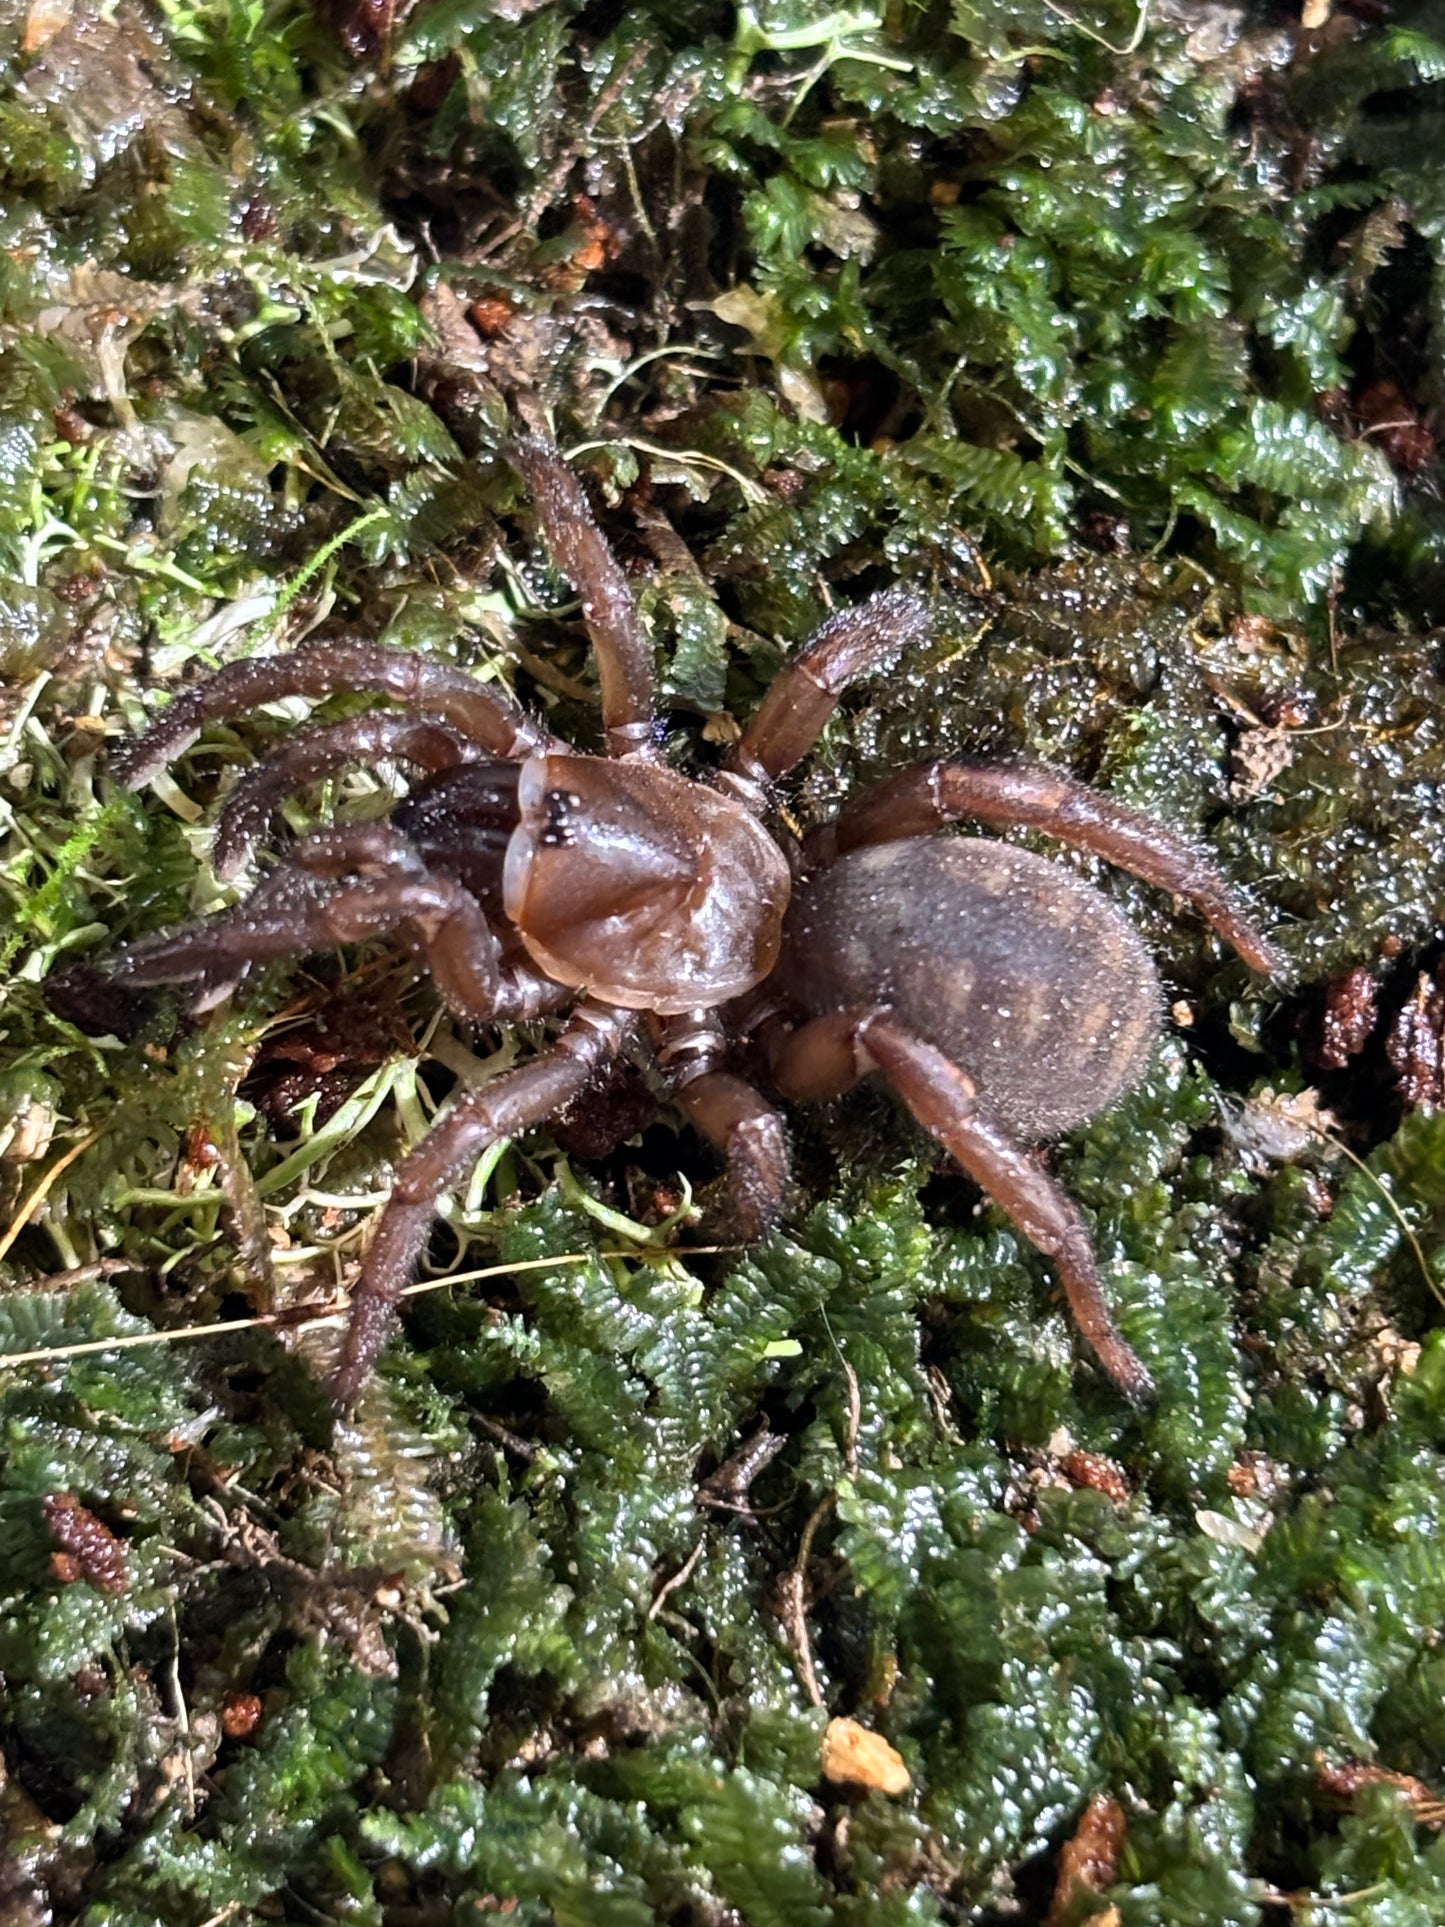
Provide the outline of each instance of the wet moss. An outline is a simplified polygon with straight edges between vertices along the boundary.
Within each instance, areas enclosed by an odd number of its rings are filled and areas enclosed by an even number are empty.
[[[1128,1926],[1439,1918],[1444,1347],[1445,1131],[1384,1046],[1442,941],[1440,404],[1445,12],[1340,6],[1313,28],[1268,8],[1101,5],[469,7],[166,0],[154,10],[35,4],[0,32],[0,551],[0,1352],[0,1462],[0,1917],[101,1927],[318,1913],[388,1926],[509,1911],[523,1921],[778,1927],[1113,1916]],[[509,393],[537,394],[590,483],[659,642],[669,756],[701,769],[827,607],[900,579],[931,599],[929,648],[850,698],[788,800],[805,825],[859,786],[925,753],[1028,751],[1102,784],[1210,846],[1276,930],[1291,975],[1265,988],[1151,890],[1099,874],[1160,953],[1177,1019],[1139,1090],[1052,1156],[1091,1219],[1110,1297],[1161,1393],[1130,1411],[1081,1354],[1043,1264],[878,1091],[795,1117],[798,1195],[787,1233],[753,1252],[705,1251],[668,1216],[714,1169],[666,1115],[605,1157],[568,1161],[545,1133],[486,1159],[436,1228],[421,1296],[351,1428],[333,1428],[316,1386],[330,1333],[294,1308],[332,1297],[406,1147],[456,1080],[527,1040],[452,1027],[396,958],[362,952],[270,972],[210,1019],[108,990],[96,969],[116,943],[222,903],[206,825],[231,772],[295,718],[214,732],[143,800],[110,783],[107,744],[215,662],[344,626],[500,676],[582,739],[596,726],[576,615],[497,448]],[[834,1713],[885,1732],[913,1776],[898,1800],[821,1781],[821,1732]],[[1100,1791],[1126,1815],[1118,1863],[1050,1914],[1058,1851]],[[1320,1012],[1347,967],[1370,971],[1379,1015],[1353,1055],[1321,1056]],[[385,777],[363,773],[291,806],[292,822],[386,808]],[[52,1529],[58,1508],[115,1548],[104,1584]]]

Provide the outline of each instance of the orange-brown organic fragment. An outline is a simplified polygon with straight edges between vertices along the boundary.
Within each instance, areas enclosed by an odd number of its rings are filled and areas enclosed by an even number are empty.
[[[880,1735],[847,1718],[834,1718],[825,1730],[821,1754],[822,1776],[830,1782],[878,1790],[895,1798],[909,1791],[911,1779],[901,1755]]]
[[[1401,1793],[1414,1818],[1424,1824],[1438,1827],[1445,1823],[1445,1799],[1427,1784],[1416,1777],[1371,1763],[1357,1761],[1331,1762],[1318,1753],[1315,1759],[1315,1784],[1317,1792],[1331,1804],[1353,1807],[1360,1792],[1367,1787],[1379,1785],[1389,1786]]]
[[[1115,1884],[1127,1825],[1123,1807],[1108,1795],[1096,1795],[1083,1813],[1073,1836],[1063,1846],[1051,1907],[1045,1919],[1045,1927],[1067,1927],[1078,1915],[1080,1901],[1104,1893]]]
[[[1074,1486],[1101,1492],[1119,1506],[1127,1503],[1131,1495],[1131,1487],[1122,1469],[1113,1461],[1102,1455],[1076,1448],[1063,1459],[1061,1468],[1065,1476]]]
[[[1394,1018],[1386,1038],[1385,1051],[1394,1072],[1399,1099],[1407,1110],[1439,1105],[1445,1097],[1445,990],[1439,969],[1434,976],[1421,972],[1413,993]]]
[[[1313,1054],[1316,1063],[1323,1069],[1341,1069],[1362,1050],[1373,1030],[1377,1013],[1377,987],[1371,971],[1362,966],[1357,966],[1331,979],[1326,986],[1318,1040]]]
[[[226,1695],[222,1705],[221,1716],[222,1732],[227,1739],[236,1740],[248,1737],[258,1725],[262,1717],[263,1703],[257,1694],[232,1690]]]
[[[52,1562],[52,1575],[61,1583],[74,1583],[83,1577],[102,1591],[115,1594],[126,1591],[129,1581],[125,1544],[93,1513],[81,1504],[73,1493],[63,1491],[45,1495],[40,1504],[47,1529],[62,1551]]]

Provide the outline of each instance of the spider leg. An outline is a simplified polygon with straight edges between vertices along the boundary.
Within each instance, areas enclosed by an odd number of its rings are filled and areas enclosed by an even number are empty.
[[[578,1007],[550,1049],[526,1064],[461,1097],[397,1168],[390,1199],[381,1214],[353,1293],[351,1318],[329,1386],[334,1403],[343,1411],[355,1403],[385,1339],[396,1304],[409,1281],[433,1219],[438,1199],[498,1138],[516,1135],[556,1114],[581,1093],[601,1066],[616,1055],[636,1023],[635,1014],[589,1002]]]
[[[656,1021],[657,1059],[672,1081],[674,1100],[690,1124],[725,1159],[733,1230],[748,1244],[765,1236],[781,1218],[791,1169],[782,1117],[747,1081],[721,1068],[728,1045],[719,1019],[708,1010]]]
[[[526,483],[554,562],[582,596],[583,618],[598,665],[602,720],[609,754],[616,756],[651,752],[655,694],[655,657],[632,588],[596,523],[581,484],[554,445],[536,433],[520,433],[508,448],[508,457]]]
[[[528,982],[513,985],[504,976],[499,945],[477,900],[454,878],[429,870],[403,835],[380,822],[320,832],[299,841],[289,861],[276,867],[244,901],[219,916],[143,939],[118,953],[115,972],[141,985],[193,982],[200,986],[199,1010],[215,1004],[255,965],[411,929],[426,950],[430,971],[447,1006],[474,1022],[536,1014],[537,990]]]
[[[434,719],[378,710],[312,730],[286,742],[239,778],[227,796],[220,815],[213,848],[213,862],[218,876],[228,879],[242,871],[257,843],[264,838],[280,805],[296,791],[352,764],[392,760],[417,767],[430,774],[470,761],[476,753],[473,744],[458,731]]]
[[[929,620],[925,604],[909,592],[891,589],[830,617],[798,654],[779,672],[728,759],[728,767],[758,781],[773,782],[794,767],[813,746],[849,684],[860,676],[882,667],[906,648],[918,646],[928,634]]]
[[[843,1095],[874,1067],[860,1043],[861,1029],[870,1017],[883,1014],[883,1007],[846,1009],[815,1017],[796,1027],[771,1025],[765,1033],[770,1072],[780,1092],[793,1102],[821,1102]]]
[[[1186,900],[1255,970],[1269,975],[1283,968],[1284,956],[1252,924],[1240,899],[1210,862],[1185,841],[1152,818],[1047,765],[1025,760],[993,761],[956,759],[915,766],[876,787],[808,841],[808,858],[821,863],[860,846],[928,834],[967,817],[992,826],[1036,828]]]
[[[1155,1394],[1149,1373],[1120,1333],[1102,1293],[1092,1241],[1077,1208],[1050,1174],[980,1108],[972,1081],[948,1057],[907,1030],[885,1009],[825,1016],[803,1026],[782,1046],[778,1065],[779,1085],[788,1095],[821,1095],[829,1065],[842,1074],[845,1048],[864,1053],[863,1068],[878,1068],[917,1119],[1002,1209],[1019,1233],[1054,1263],[1076,1325],[1119,1390],[1135,1404],[1146,1404]]]
[[[249,712],[258,705],[294,696],[321,698],[339,693],[379,695],[444,722],[489,754],[512,761],[564,747],[501,690],[419,653],[352,640],[313,643],[287,654],[235,661],[180,695],[146,732],[117,750],[111,764],[119,780],[132,790],[141,787],[193,742],[207,723]]]

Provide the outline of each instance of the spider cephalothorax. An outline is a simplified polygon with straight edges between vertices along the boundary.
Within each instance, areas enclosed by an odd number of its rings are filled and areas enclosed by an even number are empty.
[[[771,788],[809,752],[847,684],[924,637],[923,603],[890,590],[832,617],[777,678],[720,773],[702,782],[668,769],[653,744],[653,655],[632,594],[571,473],[550,443],[526,434],[511,447],[555,559],[578,589],[598,665],[606,756],[579,754],[493,686],[419,655],[346,639],[231,665],[184,694],[116,762],[124,781],[145,783],[211,722],[284,697],[369,693],[399,706],[299,734],[239,780],[224,803],[215,844],[218,871],[235,876],[286,795],[353,762],[384,759],[420,771],[422,780],[385,823],[348,824],[303,835],[250,894],[219,917],[130,945],[114,966],[134,983],[192,982],[198,1007],[224,996],[255,963],[396,932],[411,938],[449,1007],[474,1022],[556,1016],[554,1039],[531,1060],[459,1098],[399,1168],[354,1289],[354,1310],[331,1386],[339,1405],[353,1403],[371,1368],[441,1197],[488,1144],[563,1111],[622,1048],[646,1038],[686,1117],[726,1157],[737,1224],[756,1237],[781,1217],[788,1178],[785,1136],[777,1110],[726,1065],[739,1027],[761,1033],[777,1087],[788,1098],[831,1097],[876,1071],[1057,1267],[1078,1324],[1115,1382],[1133,1397],[1148,1395],[1149,1377],[1108,1314],[1084,1221],[1028,1147],[1095,1114],[1138,1078],[1156,1035],[1162,999],[1153,965],[1135,931],[1107,899],[1060,865],[994,840],[931,839],[960,818],[1043,830],[1185,898],[1260,971],[1277,961],[1211,865],[1161,826],[1043,764],[946,760],[903,771],[788,854],[767,828]]]

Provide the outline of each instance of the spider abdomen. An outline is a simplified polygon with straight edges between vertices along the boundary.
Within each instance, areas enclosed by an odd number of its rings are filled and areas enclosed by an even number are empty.
[[[811,1015],[883,1003],[913,1032],[942,1051],[968,1075],[994,1119],[1014,1133],[1036,1141],[1067,1130],[1103,1110],[1141,1076],[1158,1031],[1162,998],[1157,973],[1142,940],[1114,904],[1074,873],[1024,849],[988,839],[952,837],[882,843],[852,851],[798,890],[786,923],[784,968],[789,989]]]

